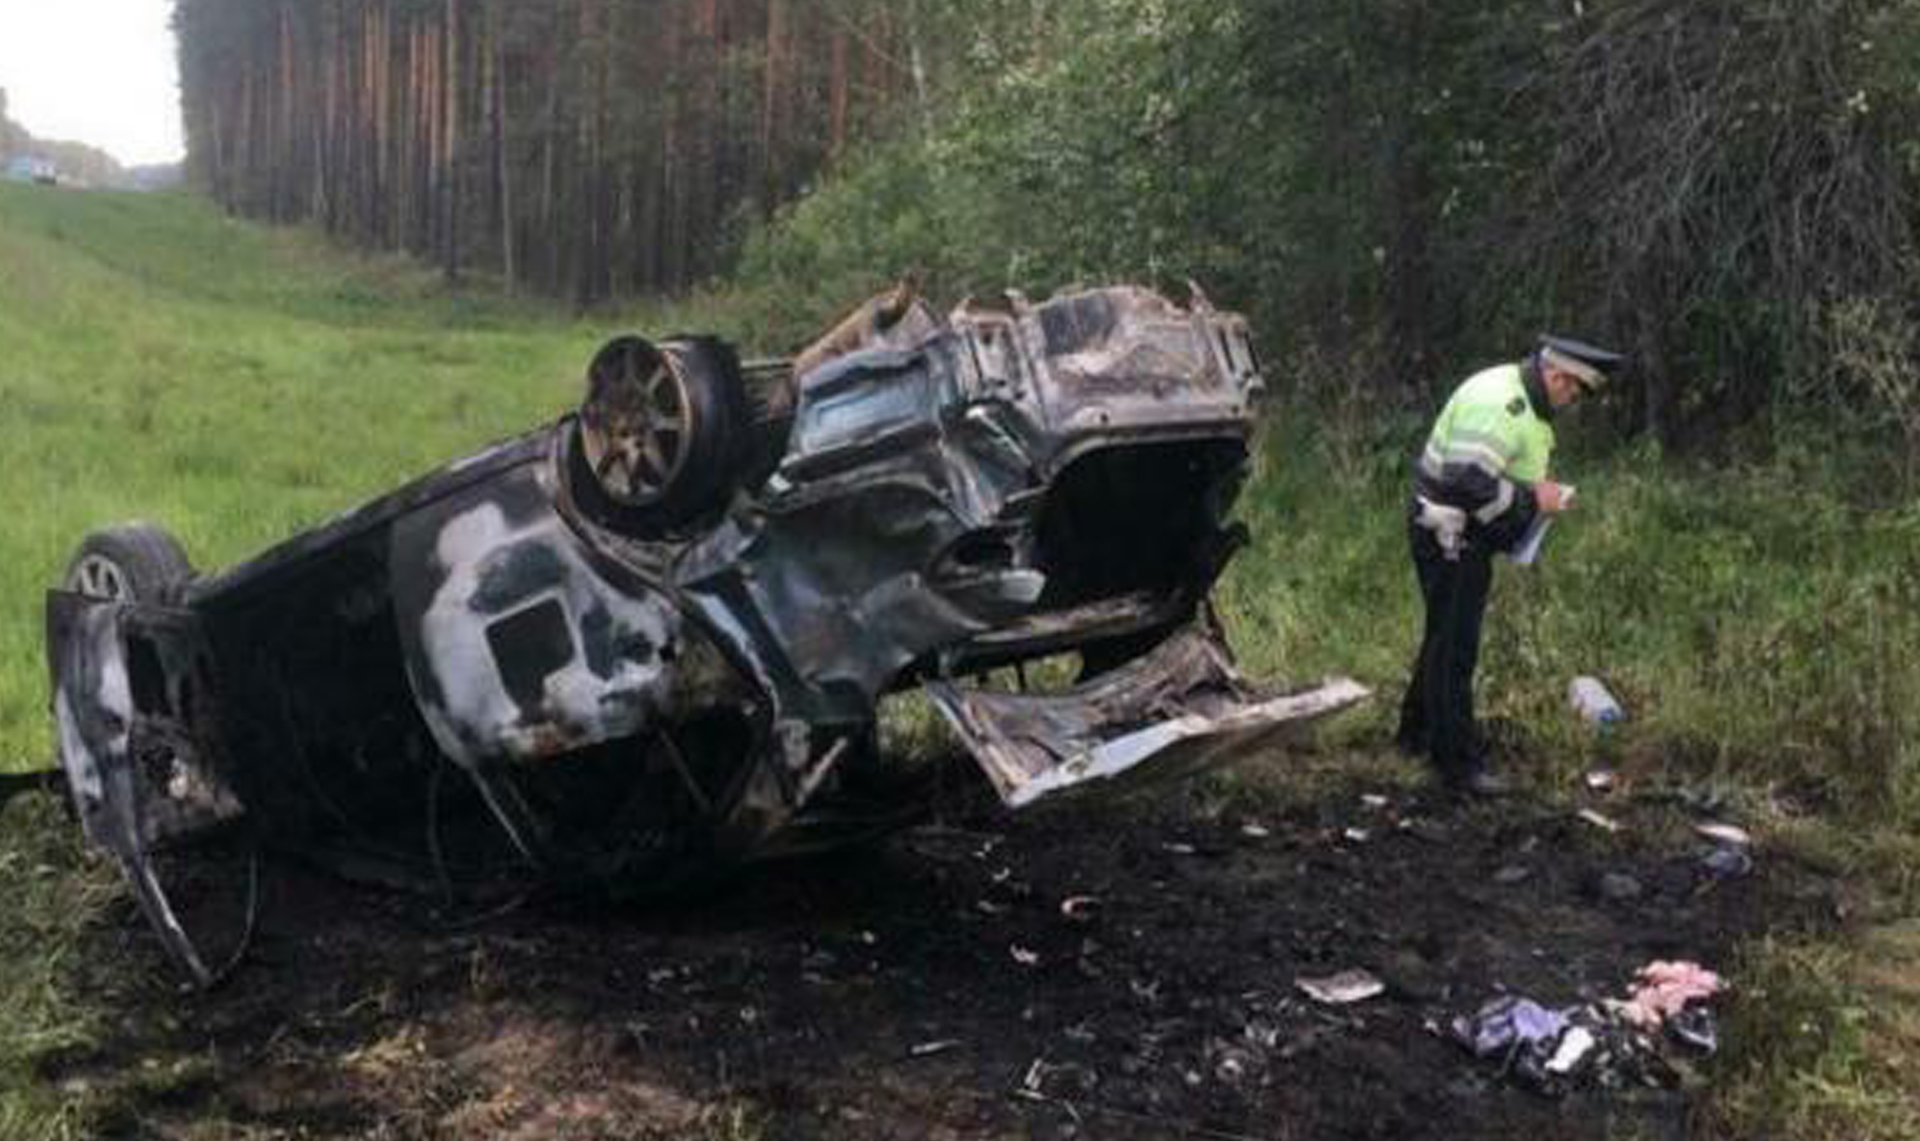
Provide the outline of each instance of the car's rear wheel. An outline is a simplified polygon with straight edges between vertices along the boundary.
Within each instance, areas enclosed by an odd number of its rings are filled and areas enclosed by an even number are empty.
[[[115,601],[169,605],[179,602],[195,572],[181,544],[168,531],[148,523],[134,522],[94,531],[83,539],[61,580],[64,589],[89,597]]]
[[[645,530],[678,525],[723,507],[740,480],[743,456],[742,440],[748,417],[745,387],[735,355],[718,341],[701,338],[676,339],[657,345],[638,336],[615,338],[600,350],[589,368],[587,397],[581,408],[575,470],[576,495],[584,506],[616,528]]]

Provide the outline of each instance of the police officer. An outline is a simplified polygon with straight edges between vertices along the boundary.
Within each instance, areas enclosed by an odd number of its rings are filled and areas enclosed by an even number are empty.
[[[1496,795],[1505,788],[1488,770],[1486,748],[1474,720],[1472,689],[1491,574],[1491,554],[1513,551],[1537,520],[1568,508],[1572,489],[1549,479],[1554,412],[1601,388],[1623,363],[1621,355],[1575,340],[1546,335],[1526,361],[1496,366],[1472,376],[1456,390],[1439,415],[1417,462],[1409,532],[1412,556],[1424,604],[1424,632],[1402,708],[1397,740],[1404,752],[1426,755],[1448,787],[1466,794]]]

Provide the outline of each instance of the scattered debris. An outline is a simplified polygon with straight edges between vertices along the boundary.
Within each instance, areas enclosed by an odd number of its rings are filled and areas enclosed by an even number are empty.
[[[1010,948],[1010,953],[1014,961],[1023,966],[1034,966],[1039,963],[1040,957],[1038,953],[1014,943]]]
[[[1753,859],[1744,848],[1729,845],[1712,847],[1700,860],[1703,867],[1713,879],[1737,878],[1749,874],[1753,867]]]
[[[1569,683],[1568,695],[1570,706],[1588,723],[1602,729],[1625,719],[1625,711],[1607,687],[1595,677],[1584,675],[1575,678]]]
[[[1669,1018],[1666,1025],[1670,1034],[1679,1041],[1709,1055],[1717,1051],[1718,1043],[1717,1027],[1712,1013],[1706,1006],[1685,1008]]]
[[[912,1046],[909,1051],[909,1056],[913,1058],[921,1058],[930,1057],[956,1049],[964,1043],[958,1039],[942,1039]]]
[[[1581,809],[1577,815],[1580,820],[1610,833],[1617,833],[1621,830],[1622,826],[1619,822],[1592,809]]]
[[[1493,880],[1497,885],[1508,886],[1516,885],[1530,878],[1532,874],[1531,869],[1524,865],[1510,864],[1502,867],[1494,873]]]
[[[1270,830],[1261,824],[1251,822],[1243,825],[1240,831],[1243,836],[1255,839],[1263,839],[1270,836]]]
[[[1712,847],[1701,856],[1701,863],[1710,880],[1714,881],[1744,876],[1751,872],[1753,865],[1751,853],[1752,837],[1747,830],[1731,824],[1710,821],[1695,825],[1696,833],[1711,842]]]
[[[1389,797],[1377,794],[1365,794],[1360,798],[1363,806],[1377,811],[1386,809],[1390,804]]]
[[[1523,996],[1507,995],[1486,1002],[1474,1014],[1453,1019],[1452,1036],[1479,1059],[1501,1059],[1503,1067],[1544,1092],[1559,1093],[1578,1080],[1611,1087],[1644,1083],[1671,1085],[1690,1071],[1685,1062],[1666,1056],[1657,1033],[1664,1027],[1673,1040],[1708,1055],[1718,1048],[1717,1029],[1711,1010],[1694,1004],[1721,991],[1720,977],[1690,962],[1653,962],[1640,970],[1638,985],[1629,999],[1553,1009]]]
[[[1068,919],[1083,921],[1089,918],[1092,911],[1100,904],[1098,898],[1090,896],[1071,896],[1062,900],[1059,909],[1062,916]]]
[[[848,1136],[1246,1137],[1577,1138],[1586,1134],[1679,1138],[1699,1103],[1687,1083],[1729,1081],[1726,1067],[1681,1035],[1686,1018],[1704,1007],[1724,1022],[1726,1055],[1753,1049],[1725,997],[1691,1005],[1652,1036],[1598,1013],[1576,1017],[1545,1058],[1539,1085],[1497,1056],[1479,1061],[1448,1032],[1453,1018],[1509,992],[1557,1009],[1628,997],[1635,970],[1656,957],[1730,968],[1733,949],[1766,930],[1826,929],[1834,872],[1755,846],[1753,873],[1693,897],[1710,844],[1692,831],[1705,818],[1745,823],[1748,804],[1710,818],[1628,796],[1663,786],[1623,764],[1623,790],[1599,799],[1563,782],[1560,794],[1464,813],[1411,786],[1378,815],[1360,806],[1363,783],[1275,799],[1233,786],[1122,804],[1123,815],[1073,810],[1012,827],[997,846],[973,832],[916,833],[872,859],[811,861],[731,885],[708,916],[539,906],[475,930],[437,931],[392,897],[290,865],[268,882],[289,903],[273,933],[270,968],[186,1007],[167,985],[133,988],[101,1049],[51,1056],[44,1079],[110,1080],[160,1047],[219,1039],[218,1056],[198,1051],[194,1081],[161,1104],[135,1106],[150,1131],[244,1130],[248,1121],[324,1131],[334,1122],[432,1122],[443,1132],[636,1132],[685,1137],[712,1122],[654,1124],[654,1091],[668,1088],[700,1109],[703,1091],[747,1091],[765,1133]],[[315,1065],[393,1032],[396,1003],[430,1023],[432,1053],[377,1084],[347,1066]],[[1352,967],[1376,973],[1387,991],[1353,1006],[1320,1005],[1293,983]],[[1102,1081],[1083,1099],[1070,1073],[1048,1073],[1038,1092],[1073,1104],[1086,1118],[1076,1132],[1064,1108],[1011,1094],[1036,1056],[1088,1066]],[[1631,904],[1604,904],[1579,890],[1607,870],[1639,877],[1647,893]],[[1394,828],[1434,812],[1449,842],[1426,845]],[[1627,826],[1613,838],[1571,818],[1589,805]],[[607,1124],[556,1117],[539,1106],[605,1106]],[[261,1080],[260,1059],[311,1071],[297,1084]],[[135,908],[120,908],[101,938],[134,939]],[[1191,840],[1203,856],[1182,861],[1160,851],[1163,840]],[[1349,823],[1373,829],[1371,845],[1349,847],[1336,834]],[[1061,914],[1064,899],[1097,896],[1084,923]],[[1085,937],[1097,937],[1099,979],[1082,969]],[[963,1044],[920,1059],[912,1047],[949,1038]],[[1506,866],[1531,873],[1516,887],[1493,886]],[[1237,836],[1249,819],[1273,830],[1264,842]],[[1036,967],[1012,964],[1014,943],[1039,953]],[[617,1035],[636,1019],[652,1024],[626,1045]],[[9,805],[46,816],[60,810],[50,801]],[[477,947],[487,958],[481,987],[468,959]],[[342,1008],[367,994],[384,998],[348,1016]],[[763,1012],[753,1029],[736,1016],[746,1003]],[[981,898],[1009,908],[995,919],[975,909]],[[1578,1028],[1597,1042],[1574,1062]],[[873,1012],[886,1011],[893,1032],[873,1033]],[[497,1109],[510,1086],[527,1108]],[[33,851],[10,869],[36,878]]]
[[[1530,1051],[1550,1059],[1557,1042],[1570,1024],[1565,1013],[1548,1009],[1529,999],[1517,996],[1505,996],[1485,1003],[1475,1015],[1456,1018],[1452,1026],[1454,1036],[1478,1057],[1483,1058],[1505,1055],[1510,1058],[1520,1051]]]
[[[1603,793],[1613,791],[1617,784],[1617,775],[1613,770],[1597,769],[1587,773],[1585,777],[1586,787],[1591,791]]]
[[[1709,822],[1697,825],[1695,829],[1696,833],[1709,840],[1719,844],[1744,848],[1752,846],[1751,834],[1738,826],[1723,823]]]
[[[1252,1044],[1266,1050],[1272,1050],[1279,1045],[1281,1034],[1280,1028],[1276,1025],[1262,1020],[1255,1020],[1248,1023],[1243,1029],[1243,1037]]]
[[[1660,1028],[1667,1018],[1681,1011],[1691,1001],[1713,997],[1725,987],[1717,974],[1695,963],[1684,961],[1655,961],[1640,969],[1637,975],[1639,983],[1627,1001],[1609,1004],[1616,1014],[1642,1029],[1653,1030]]]
[[[1042,1083],[1050,1067],[1043,1057],[1034,1059],[1023,1076],[1018,1092],[1030,1094],[1038,1094]]]
[[[1098,1081],[1098,1076],[1085,1066],[1074,1063],[1054,1063],[1042,1057],[1035,1059],[1027,1069],[1018,1088],[1012,1091],[1014,1095],[1028,1100],[1056,1102],[1071,1110],[1071,1104],[1061,1100],[1063,1095],[1079,1096],[1091,1089]],[[1064,1087],[1057,1094],[1048,1090],[1050,1085]]]
[[[1319,978],[1301,977],[1295,980],[1296,987],[1315,1001],[1329,1005],[1350,1005],[1378,996],[1386,990],[1384,982],[1366,970],[1356,968]]]
[[[1348,827],[1342,831],[1343,838],[1352,843],[1366,843],[1371,839],[1371,833],[1366,829],[1355,827]]]
[[[1598,1044],[1598,1038],[1585,1027],[1576,1025],[1570,1028],[1561,1038],[1558,1046],[1544,1068],[1549,1073],[1563,1076],[1573,1072]]]
[[[1208,1053],[1213,1056],[1214,1077],[1220,1082],[1227,1085],[1236,1085],[1243,1081],[1258,1064],[1258,1057],[1246,1048],[1218,1040],[1208,1042]]]
[[[1162,844],[1162,849],[1169,854],[1181,856],[1190,856],[1195,855],[1197,850],[1193,844],[1182,842],[1167,842]]]
[[[1609,901],[1620,902],[1636,899],[1642,894],[1643,888],[1639,881],[1633,877],[1624,873],[1611,872],[1602,874],[1599,881],[1599,891],[1601,896]]]

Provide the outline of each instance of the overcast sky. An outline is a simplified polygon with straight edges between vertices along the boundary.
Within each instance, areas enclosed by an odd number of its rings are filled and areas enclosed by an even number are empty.
[[[174,41],[170,27],[172,0],[0,0],[0,85],[8,94],[8,116],[39,138],[79,141],[106,150],[125,165],[178,161],[183,153]]]

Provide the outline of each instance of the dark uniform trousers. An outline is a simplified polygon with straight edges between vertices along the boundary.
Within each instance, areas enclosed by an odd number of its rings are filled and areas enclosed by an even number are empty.
[[[1412,559],[1424,602],[1425,613],[1422,640],[1402,707],[1398,738],[1402,748],[1427,753],[1442,777],[1460,781],[1485,767],[1484,749],[1473,713],[1473,683],[1491,578],[1491,556],[1485,545],[1462,546],[1457,559],[1447,559],[1432,531],[1410,521],[1409,532]]]

